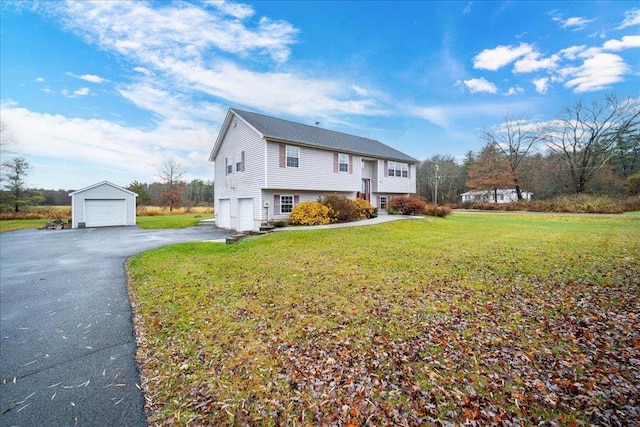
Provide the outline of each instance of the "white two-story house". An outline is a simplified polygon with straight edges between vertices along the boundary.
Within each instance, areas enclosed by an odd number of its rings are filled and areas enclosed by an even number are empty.
[[[416,192],[416,167],[420,161],[378,141],[236,109],[229,109],[209,159],[215,163],[215,208],[217,225],[222,228],[241,231],[258,230],[263,223],[287,218],[295,205],[303,201],[316,201],[322,194],[337,193],[350,198],[359,197],[370,201],[372,205],[384,210],[389,198],[398,195],[409,195]]]

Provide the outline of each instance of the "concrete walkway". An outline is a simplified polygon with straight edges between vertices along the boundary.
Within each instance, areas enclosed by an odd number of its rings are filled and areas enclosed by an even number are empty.
[[[341,228],[363,226],[374,225],[398,220],[419,219],[424,219],[424,216],[393,215],[389,215],[385,211],[374,218],[345,223],[311,226],[290,226],[274,229],[274,231],[282,232],[287,231],[301,231],[322,229]]]
[[[23,230],[0,233],[0,426],[147,426],[136,358],[136,346],[125,274],[124,263],[132,255],[150,249],[170,244],[191,241],[223,241],[231,232],[211,227],[194,227],[178,230],[143,230],[136,227],[107,227],[56,231],[46,230]]]

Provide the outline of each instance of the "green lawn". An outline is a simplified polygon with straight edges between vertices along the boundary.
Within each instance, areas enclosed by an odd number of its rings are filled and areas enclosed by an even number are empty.
[[[213,218],[214,214],[196,214],[191,213],[187,214],[168,215],[146,216],[139,216],[136,218],[137,226],[144,229],[184,228],[198,225],[199,221],[205,219]]]
[[[26,229],[36,229],[46,224],[49,221],[45,219],[31,219],[29,220],[0,220],[0,233],[5,232]]]
[[[150,216],[139,216],[136,218],[137,226],[141,228],[148,229],[179,228],[184,228],[194,226],[198,224],[200,220],[214,217],[214,214],[191,214],[164,215]],[[37,229],[45,224],[50,220],[44,219],[37,220],[0,220],[0,232],[13,231],[23,229]]]
[[[165,247],[135,256],[128,263],[142,374],[151,424],[268,425],[423,425],[443,421],[459,424],[472,420],[483,426],[508,422],[529,425],[548,421],[556,423],[632,424],[640,422],[640,391],[637,387],[640,359],[640,216],[493,214],[456,214],[446,219],[407,220],[367,227],[277,233],[246,239],[236,244],[192,243]]]

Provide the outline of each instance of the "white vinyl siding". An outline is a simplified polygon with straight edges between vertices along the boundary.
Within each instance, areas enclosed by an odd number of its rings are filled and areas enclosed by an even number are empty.
[[[136,194],[106,181],[71,193],[72,199],[72,227],[77,228],[81,226],[89,227],[135,225],[136,223]]]
[[[267,175],[268,189],[283,189],[305,191],[336,192],[357,192],[361,185],[362,167],[353,168],[353,173],[334,173],[334,152],[306,147],[299,147],[300,167],[296,168],[280,167],[280,148],[281,144],[269,142],[267,146]],[[351,155],[351,163],[361,165],[361,156]]]
[[[378,170],[382,171],[382,176],[378,175],[378,185],[373,190],[379,193],[402,194],[407,194],[416,193],[416,188],[415,171],[416,165],[392,161],[378,160]],[[402,177],[404,173],[403,164],[406,168],[406,177]],[[393,169],[393,175],[390,173]]]

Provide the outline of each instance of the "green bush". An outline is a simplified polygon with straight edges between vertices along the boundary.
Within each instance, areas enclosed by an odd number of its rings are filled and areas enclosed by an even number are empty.
[[[289,222],[294,225],[324,225],[329,224],[332,222],[330,214],[331,213],[331,209],[325,205],[319,202],[307,201],[295,206],[289,216]]]
[[[328,207],[331,210],[329,214],[333,222],[348,222],[361,219],[360,210],[355,200],[346,197],[338,194],[332,193],[320,197],[318,202]]]
[[[393,214],[408,215],[422,215],[426,207],[426,202],[419,198],[414,196],[397,196],[391,198],[388,203],[387,208],[389,213]]]

